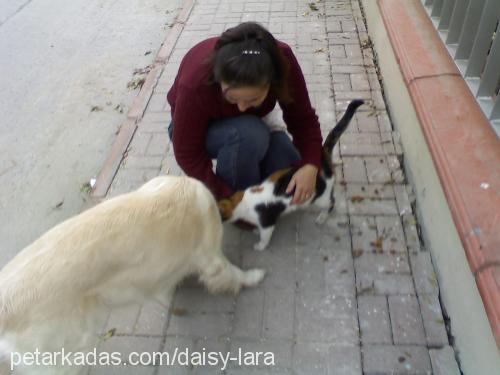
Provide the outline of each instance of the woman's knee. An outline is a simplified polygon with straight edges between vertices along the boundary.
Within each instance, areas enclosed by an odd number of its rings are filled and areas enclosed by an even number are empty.
[[[270,133],[269,129],[259,117],[251,115],[242,115],[238,120],[238,122],[234,128],[235,132],[233,134],[237,135],[241,150],[248,156],[255,155],[260,160],[264,157],[268,150],[270,139]]]

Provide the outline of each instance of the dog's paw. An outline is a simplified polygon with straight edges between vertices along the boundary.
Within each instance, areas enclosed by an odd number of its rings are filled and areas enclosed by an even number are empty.
[[[322,210],[315,220],[315,223],[318,225],[323,225],[326,221],[328,218],[328,213],[323,211]]]
[[[263,279],[265,275],[265,270],[261,269],[252,269],[245,272],[245,279],[246,279],[244,284],[246,287],[250,287],[255,286],[260,283]]]

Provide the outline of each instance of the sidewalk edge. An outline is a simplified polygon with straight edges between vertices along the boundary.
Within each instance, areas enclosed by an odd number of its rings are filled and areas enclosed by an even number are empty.
[[[194,0],[185,0],[182,9],[165,39],[155,58],[152,68],[146,77],[145,81],[130,108],[124,121],[121,125],[115,140],[112,145],[109,153],[96,179],[96,182],[90,195],[91,200],[96,200],[104,198],[107,194],[109,189],[120,166],[126,151],[133,138],[139,122],[141,119],[152,95],[155,87],[165,65],[174,49],[175,45],[194,6]]]

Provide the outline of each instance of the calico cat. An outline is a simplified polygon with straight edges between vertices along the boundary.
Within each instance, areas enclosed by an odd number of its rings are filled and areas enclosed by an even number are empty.
[[[316,220],[318,224],[324,223],[329,213],[333,210],[334,204],[333,188],[335,173],[332,158],[332,149],[350,122],[357,108],[363,104],[364,100],[353,100],[349,104],[344,115],[328,135],[322,147],[321,167],[317,176],[315,194],[302,204],[291,204],[293,193],[286,193],[286,189],[291,179],[299,167],[292,167],[280,170],[274,173],[259,185],[250,187],[218,202],[219,209],[223,220],[231,222],[242,221],[253,224],[258,228],[260,235],[260,242],[254,245],[255,250],[263,251],[269,243],[277,221],[280,216],[312,204],[322,208],[321,212]]]

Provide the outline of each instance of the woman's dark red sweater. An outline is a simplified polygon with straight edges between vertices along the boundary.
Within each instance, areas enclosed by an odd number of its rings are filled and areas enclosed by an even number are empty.
[[[218,199],[231,195],[233,192],[229,186],[214,174],[211,159],[205,148],[205,140],[208,126],[211,120],[232,117],[242,114],[236,105],[227,102],[224,98],[219,84],[207,84],[207,67],[205,62],[211,53],[218,37],[202,41],[187,52],[180,65],[178,73],[173,85],[166,96],[171,107],[172,119],[174,125],[173,140],[174,154],[179,165],[187,175],[202,181]],[[279,103],[283,111],[283,118],[295,146],[301,154],[302,159],[299,165],[312,164],[319,167],[321,158],[321,145],[322,139],[317,115],[311,105],[304,78],[299,65],[290,47],[282,42],[278,42],[279,47],[290,64],[290,72],[288,80],[288,85],[292,99],[290,104]],[[252,114],[263,117],[272,111],[276,104],[276,99],[270,92],[260,107],[247,110],[245,114]]]

